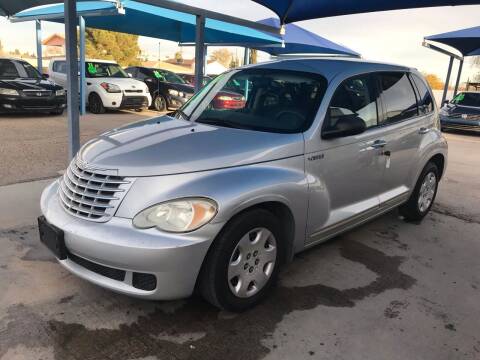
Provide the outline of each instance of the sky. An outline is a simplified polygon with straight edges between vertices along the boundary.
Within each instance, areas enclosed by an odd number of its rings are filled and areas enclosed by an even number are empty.
[[[405,65],[416,68],[423,72],[434,73],[444,79],[447,71],[448,60],[446,56],[423,47],[422,42],[424,36],[475,26],[479,25],[480,6],[469,6],[446,7],[404,10],[353,15],[311,20],[295,23],[330,40],[344,45],[362,54],[363,58]],[[274,16],[273,12],[249,0],[226,1],[222,0],[184,0],[191,5],[254,21]],[[0,39],[7,50],[35,51],[35,35],[33,23],[11,23],[5,18],[0,18]],[[170,57],[179,49],[176,44],[168,41],[149,38],[140,38],[140,46],[144,52],[152,57],[158,57],[160,43],[161,58]],[[56,32],[63,33],[63,25],[48,23],[44,25],[44,37]],[[480,70],[474,67],[470,61],[466,61],[462,81],[466,80]],[[183,48],[184,58],[193,57],[193,48]],[[243,53],[241,49],[231,49],[241,58]],[[267,59],[266,55],[261,59]]]

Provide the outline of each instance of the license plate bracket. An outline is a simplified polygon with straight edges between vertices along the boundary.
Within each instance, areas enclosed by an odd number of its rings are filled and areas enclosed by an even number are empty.
[[[40,241],[60,260],[65,260],[67,257],[67,250],[65,245],[64,236],[64,232],[60,229],[53,225],[49,223],[43,215],[38,218],[38,224],[40,237]]]

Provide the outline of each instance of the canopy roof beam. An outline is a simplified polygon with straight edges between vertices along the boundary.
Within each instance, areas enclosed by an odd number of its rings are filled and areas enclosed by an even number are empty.
[[[82,11],[77,12],[77,16],[89,17],[98,16],[103,16],[124,15],[126,10],[122,7],[115,7],[117,8],[105,9],[101,9]],[[10,22],[15,23],[19,22],[32,21],[42,20],[46,21],[51,20],[57,20],[67,18],[63,13],[58,13],[56,14],[47,14],[43,15],[27,16],[17,17],[13,16],[9,18]]]

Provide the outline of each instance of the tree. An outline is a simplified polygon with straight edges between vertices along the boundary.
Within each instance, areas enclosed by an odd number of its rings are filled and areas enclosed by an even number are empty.
[[[175,54],[175,59],[177,63],[178,64],[182,64],[183,62],[183,55],[181,51],[177,51]]]
[[[249,63],[252,64],[256,64],[258,59],[258,51],[255,49],[251,49],[250,52],[249,59]]]
[[[96,58],[116,61],[122,66],[129,66],[140,65],[139,54],[140,56],[140,48],[138,44],[138,36],[110,31],[87,28],[85,32],[86,40],[86,56],[90,58]]]
[[[231,53],[228,49],[224,48],[220,48],[212,52],[211,56],[210,54],[210,59],[216,61],[217,61],[224,66],[228,68],[230,64],[232,58],[232,54]]]
[[[427,81],[432,89],[436,90],[445,88],[444,87],[444,83],[438,76],[434,74],[430,74],[424,73],[424,76]]]
[[[240,61],[238,57],[232,57],[229,65],[229,68],[233,68],[232,69],[237,67],[240,66]]]

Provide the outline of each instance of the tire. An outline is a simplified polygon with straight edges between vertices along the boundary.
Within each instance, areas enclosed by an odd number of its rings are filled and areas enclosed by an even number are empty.
[[[241,214],[231,220],[216,238],[205,260],[199,279],[199,289],[203,297],[213,305],[227,311],[240,312],[247,310],[265,299],[277,279],[279,270],[285,258],[285,240],[280,221],[269,211],[262,209],[256,209]]]
[[[406,221],[421,221],[429,212],[434,202],[437,193],[439,180],[440,180],[439,171],[435,163],[429,162],[424,168],[408,201],[399,208],[401,214]]]
[[[154,98],[152,102],[152,105],[153,109],[159,112],[163,112],[167,111],[167,102],[164,96],[157,94]]]
[[[137,112],[141,112],[145,109],[141,108],[136,108],[138,109],[134,109],[136,113]]]
[[[101,99],[96,93],[91,93],[88,98],[88,107],[90,112],[94,114],[101,114],[105,113],[105,108]]]
[[[50,112],[51,115],[62,115],[64,111],[63,107],[62,109],[58,109]]]

